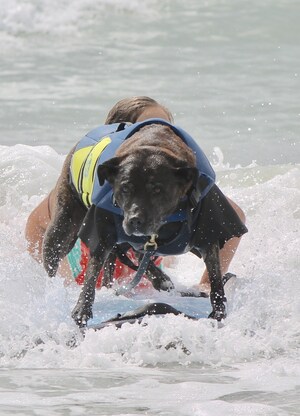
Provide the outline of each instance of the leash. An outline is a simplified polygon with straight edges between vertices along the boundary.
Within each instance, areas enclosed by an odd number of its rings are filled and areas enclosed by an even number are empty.
[[[122,295],[126,293],[136,287],[141,280],[147,269],[152,256],[154,256],[158,246],[157,245],[156,241],[157,236],[156,234],[152,234],[149,240],[145,243],[144,248],[145,253],[144,254],[137,271],[132,281],[116,290],[116,295]]]

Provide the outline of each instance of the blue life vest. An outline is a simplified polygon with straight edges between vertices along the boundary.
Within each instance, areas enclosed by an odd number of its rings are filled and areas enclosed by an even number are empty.
[[[109,138],[108,142],[95,161],[94,166],[88,165],[88,172],[93,171],[92,186],[88,198],[90,202],[83,201],[88,208],[93,204],[99,207],[107,210],[119,215],[123,215],[122,210],[113,204],[113,191],[107,180],[103,186],[100,185],[96,172],[99,165],[112,158],[121,144],[144,126],[151,124],[161,124],[170,127],[193,151],[196,157],[196,162],[199,175],[206,179],[206,186],[201,191],[200,199],[204,198],[215,182],[215,173],[203,151],[191,136],[179,127],[173,125],[162,119],[149,119],[142,122],[133,124],[128,126],[124,123],[119,123],[107,125],[102,125],[86,134],[77,145],[74,152],[73,159],[75,158],[78,151],[83,149],[87,151],[86,157],[82,159],[80,168],[81,172],[79,175],[85,176],[84,171],[87,167],[88,162],[88,158],[95,146],[104,140]],[[71,161],[71,175],[73,184],[76,188],[82,199],[82,191],[77,187]]]
[[[199,172],[199,181],[202,180],[201,189],[197,189],[197,183],[189,198],[193,198],[193,208],[199,206],[201,201],[207,194],[214,184],[215,180],[215,173],[203,151],[192,137],[181,128],[171,124],[164,120],[154,118],[130,125],[123,123],[119,123],[107,125],[102,125],[86,134],[79,142],[75,149],[71,163],[71,181],[83,203],[89,208],[93,205],[98,208],[108,211],[114,214],[118,237],[118,243],[128,242],[137,250],[141,250],[142,245],[148,240],[148,237],[127,236],[124,231],[122,226],[123,216],[123,211],[113,203],[113,191],[110,185],[107,181],[101,186],[98,179],[97,173],[97,169],[99,165],[112,158],[121,144],[143,127],[150,124],[161,124],[167,126],[172,129],[177,136],[181,138],[184,142],[194,153],[196,157],[196,166]],[[189,226],[180,235],[176,236],[175,241],[171,242],[172,249],[158,250],[157,255],[179,254],[186,251],[187,242],[191,239],[191,231]],[[175,222],[187,222],[187,214],[186,209],[181,209],[166,218],[166,223]],[[83,185],[86,179],[87,184]],[[99,147],[98,151],[95,146]]]

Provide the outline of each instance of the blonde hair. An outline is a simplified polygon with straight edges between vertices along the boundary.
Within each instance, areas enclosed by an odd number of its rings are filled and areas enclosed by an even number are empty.
[[[146,108],[154,107],[158,106],[158,107],[162,108],[168,117],[168,121],[172,123],[173,121],[173,117],[170,111],[165,107],[161,105],[153,99],[149,97],[145,96],[137,96],[135,97],[127,98],[123,99],[116,103],[113,107],[109,112],[105,121],[105,124],[117,123],[122,122],[128,122],[135,123],[139,117]]]

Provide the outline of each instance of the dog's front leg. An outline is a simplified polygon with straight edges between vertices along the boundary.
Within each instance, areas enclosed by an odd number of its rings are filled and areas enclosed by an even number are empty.
[[[72,312],[72,317],[78,326],[81,328],[86,326],[89,319],[93,317],[92,309],[95,297],[95,289],[98,276],[100,271],[103,266],[105,259],[108,255],[110,251],[103,250],[95,255],[91,256],[88,265],[85,278],[84,284],[81,291],[76,305]]]
[[[222,275],[220,266],[219,253],[219,247],[218,242],[210,246],[207,250],[205,254],[204,259],[207,269],[210,281],[211,286],[211,290],[210,297],[212,308],[213,309],[209,317],[220,321],[226,317],[226,309],[225,304],[226,300],[222,280]]]
[[[117,256],[116,251],[116,247],[114,247],[107,257],[104,263],[103,268],[103,275],[101,287],[105,287],[109,288],[112,286],[113,282],[115,267],[116,260]]]
[[[49,216],[51,213],[51,219],[44,236],[43,243],[43,264],[49,276],[52,277],[56,274],[60,261],[68,254],[74,245],[77,238],[77,234],[84,218],[86,214],[86,209],[75,194],[70,185],[69,170],[74,148],[66,158],[61,174],[54,189],[49,196],[49,212]]]
[[[80,224],[84,217],[84,211],[82,210],[82,215],[78,221],[74,221],[70,212],[62,207],[56,207],[53,218],[46,231],[43,242],[43,262],[45,269],[50,277],[55,276],[60,262],[70,251],[74,245],[77,238],[77,234]],[[75,205],[74,210],[75,212]]]

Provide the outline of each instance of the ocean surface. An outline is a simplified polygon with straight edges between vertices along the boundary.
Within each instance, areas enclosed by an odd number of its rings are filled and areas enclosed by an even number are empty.
[[[52,0],[0,0],[0,101],[0,414],[24,416],[132,415],[191,416],[283,416],[300,414],[300,278],[300,28],[299,24],[300,4],[298,0],[254,0],[250,2],[238,0],[143,0]],[[89,331],[84,341],[69,316],[81,289],[77,286],[65,287],[60,275],[50,280],[41,266],[31,259],[26,250],[24,230],[28,214],[54,186],[68,150],[88,131],[102,123],[113,104],[123,97],[147,94],[162,103],[174,113],[176,123],[192,134],[209,157],[217,174],[217,182],[223,191],[245,210],[249,232],[243,238],[230,270],[237,274],[237,280],[227,283],[228,317],[221,328],[206,318],[191,322],[183,317],[149,318],[147,326],[127,325],[120,330],[107,328],[99,332]],[[203,268],[202,262],[190,254],[179,257],[174,267],[168,270],[178,286],[190,287],[199,281]],[[96,294],[96,305],[100,309],[116,301],[112,291],[102,290]],[[139,297],[138,302],[154,299],[156,294],[152,292]],[[77,341],[77,348],[70,347],[70,340]],[[130,300],[120,297],[122,307]],[[194,299],[190,306],[197,309]]]

